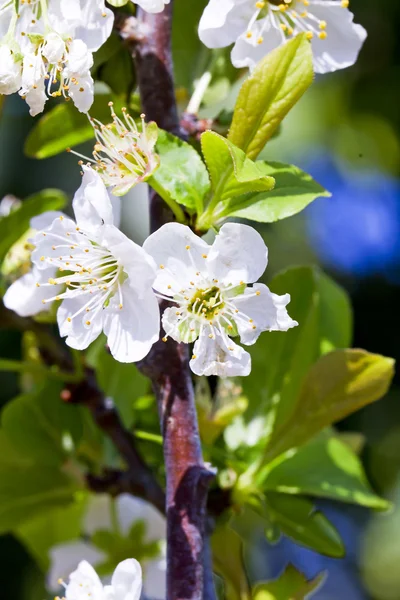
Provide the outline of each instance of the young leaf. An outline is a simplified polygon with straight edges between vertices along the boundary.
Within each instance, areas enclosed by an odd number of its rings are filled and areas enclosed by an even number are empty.
[[[242,380],[244,392],[251,402],[250,409],[247,414],[250,418],[255,413],[270,413],[270,419],[276,426],[287,418],[299,393],[302,382],[310,367],[320,355],[334,348],[347,347],[351,342],[352,320],[351,306],[346,292],[318,269],[311,267],[294,267],[276,276],[270,283],[271,291],[278,294],[290,293],[292,299],[287,309],[291,317],[299,322],[299,326],[287,332],[270,332],[262,335],[255,346],[249,348],[252,358],[252,370],[250,375]]]
[[[289,417],[282,425],[274,428],[270,439],[266,459],[269,460],[287,450],[303,444],[320,430],[340,420],[359,409],[379,399],[386,394],[394,374],[394,360],[383,356],[369,353],[363,350],[352,349],[334,351],[322,357],[310,369],[294,404]]]
[[[310,43],[305,34],[299,34],[291,41],[277,48],[260,61],[251,75],[242,86],[236,105],[228,138],[233,143],[244,151],[250,158],[255,159],[275,132],[282,120],[311,84],[313,79],[312,55]]]
[[[252,591],[252,600],[302,600],[313,597],[313,592],[318,591],[322,586],[326,578],[326,574],[322,573],[318,575],[313,579],[309,580],[299,571],[292,565],[288,564],[283,573],[276,579],[272,581],[257,583]]]
[[[361,462],[348,445],[344,443],[329,433],[322,433],[318,437],[301,447],[280,456],[267,466],[262,476],[263,480],[262,487],[266,489],[288,494],[300,494],[331,498],[339,501],[352,503],[379,510],[386,510],[389,506],[388,502],[374,494],[369,485]]]
[[[0,262],[3,260],[11,246],[29,229],[30,223],[30,219],[34,216],[47,211],[63,209],[67,201],[65,194],[59,190],[53,189],[47,189],[33,195],[24,200],[18,208],[5,217],[0,218]]]
[[[207,170],[200,156],[192,146],[173,135],[160,129],[156,149],[160,157],[160,166],[148,182],[164,199],[169,198],[193,211],[202,212],[204,199],[210,188],[210,183]]]
[[[275,179],[275,187],[267,193],[254,193],[228,200],[221,216],[225,218],[229,215],[259,222],[270,223],[292,216],[300,212],[309,204],[317,198],[322,196],[327,197],[332,196],[308,174],[295,166],[277,162],[265,163],[256,163],[261,171],[261,166],[265,175],[269,175]]]
[[[266,493],[267,508],[272,518],[279,526],[283,533],[290,537],[295,541],[300,544],[310,548],[322,554],[338,558],[344,555],[344,547],[341,539],[336,529],[324,515],[313,506],[312,502],[305,498],[292,496],[273,492]]]
[[[213,203],[252,192],[268,191],[272,190],[275,184],[274,178],[265,174],[262,163],[256,163],[246,157],[245,153],[225,138],[213,131],[205,131],[201,137],[201,147],[210,175],[214,194]]]
[[[25,142],[24,151],[28,157],[42,159],[50,157],[65,151],[68,147],[72,147],[94,138],[94,130],[88,119],[87,115],[80,113],[72,103],[64,103],[56,106],[42,116],[30,132]],[[90,112],[91,116],[105,123],[110,122],[110,115],[108,103],[113,97],[109,94],[96,94]]]

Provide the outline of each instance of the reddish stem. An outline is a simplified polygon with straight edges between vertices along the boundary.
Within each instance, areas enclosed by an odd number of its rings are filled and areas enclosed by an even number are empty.
[[[206,507],[208,487],[214,476],[214,472],[203,464],[191,373],[189,367],[188,346],[170,340],[166,343],[160,341],[154,345],[149,355],[139,367],[151,379],[157,397],[163,438],[167,483],[166,498],[168,562],[167,581],[167,600],[214,600],[215,594],[212,579],[212,569],[207,558],[206,545]],[[162,128],[184,138],[180,129],[174,90],[171,48],[172,0],[160,14],[150,14],[138,9],[138,18],[144,36],[134,49],[141,100],[147,120],[154,120]],[[174,218],[162,199],[154,193],[150,194],[150,223],[152,232]]]

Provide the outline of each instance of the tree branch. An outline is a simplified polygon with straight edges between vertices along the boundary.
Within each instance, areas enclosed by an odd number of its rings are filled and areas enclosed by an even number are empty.
[[[154,505],[163,514],[165,510],[165,495],[151,471],[138,452],[133,435],[124,427],[117,411],[111,398],[106,398],[97,385],[95,374],[90,368],[85,370],[85,379],[76,384],[70,384],[62,394],[64,401],[85,405],[89,408],[94,420],[99,427],[113,442],[115,446],[127,464],[128,469],[124,471],[105,469],[101,476],[87,475],[87,481],[90,488],[97,493],[106,492],[114,496],[124,493],[128,493],[141,497]],[[0,302],[0,328],[11,328],[22,332],[27,331],[33,331],[37,337],[41,355],[45,363],[49,365],[56,364],[72,374],[74,370],[73,361],[65,345],[59,343],[52,334],[51,327],[37,322],[30,318],[24,318],[9,310]]]
[[[67,387],[71,393],[71,402],[84,405],[88,407],[96,424],[112,441],[129,468],[125,471],[121,471],[106,469],[102,476],[87,475],[87,481],[92,490],[98,492],[107,492],[114,496],[118,495],[124,492],[144,498],[152,504],[163,514],[165,509],[165,495],[155,478],[152,472],[140,455],[137,449],[134,437],[123,425],[112,399],[104,396],[97,386],[96,380],[93,371],[87,369],[85,380],[76,385]]]
[[[213,600],[215,596],[212,571],[208,556],[206,532],[206,507],[208,487],[215,473],[203,463],[194,397],[187,345],[177,343],[170,339],[167,343],[160,341],[155,344],[150,353],[138,367],[151,379],[157,398],[162,432],[167,480],[166,508],[167,518],[167,600]],[[133,47],[142,104],[147,119],[156,121],[160,127],[179,136],[185,137],[180,129],[174,91],[171,48],[172,10],[173,0],[158,14],[150,14],[138,9],[139,27],[143,36]],[[173,218],[162,199],[153,192],[150,196],[150,226],[152,232]],[[161,303],[161,311],[168,305]]]

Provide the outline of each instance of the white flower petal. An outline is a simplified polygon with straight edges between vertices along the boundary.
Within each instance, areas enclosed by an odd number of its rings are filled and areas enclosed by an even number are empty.
[[[179,288],[186,288],[197,272],[205,269],[205,260],[203,255],[207,255],[210,248],[208,244],[193,233],[189,227],[176,223],[168,223],[149,236],[142,246],[153,258],[157,264],[158,270],[154,288],[167,295],[172,295],[171,290],[168,286],[176,282]]]
[[[17,92],[21,86],[21,68],[22,66],[21,61],[15,62],[13,54],[8,46],[4,45],[0,47],[0,93],[5,95]]]
[[[82,168],[84,173],[81,184],[74,196],[72,203],[77,223],[81,228],[90,232],[95,228],[103,224],[108,224],[112,225],[114,220],[111,202],[106,188],[99,174],[91,168],[84,165]]]
[[[27,104],[28,104],[30,110],[29,111],[30,115],[34,117],[34,116],[43,112],[45,104],[47,101],[47,97],[45,91],[44,79],[40,82],[38,82],[36,89],[34,88],[23,94]]]
[[[75,349],[80,350],[86,349],[100,334],[103,328],[103,311],[101,310],[92,321],[91,313],[84,310],[76,316],[73,316],[86,305],[91,298],[90,294],[84,295],[83,294],[72,298],[65,298],[58,309],[57,314],[57,321],[61,337],[66,337],[66,344]],[[90,321],[90,325],[86,325],[86,321]],[[71,319],[70,323],[67,318]],[[53,290],[53,286],[49,289]]]
[[[146,529],[145,538],[147,542],[159,541],[166,538],[166,521],[164,516],[150,503],[129,494],[123,494],[117,497],[117,508],[120,526],[123,531],[128,531],[132,524],[136,521],[140,520],[145,523]]]
[[[67,579],[69,574],[77,568],[80,561],[85,560],[94,565],[98,564],[106,559],[106,555],[90,544],[81,540],[75,540],[52,547],[49,553],[50,557],[50,568],[47,575],[47,586],[50,591],[57,592],[60,588],[59,579]]]
[[[82,113],[87,113],[90,109],[94,100],[94,82],[89,71],[85,74],[80,76],[77,74],[74,75],[76,81],[74,83],[70,83],[68,94],[74,103],[77,109]]]
[[[114,358],[120,362],[135,362],[144,358],[150,350],[152,345],[158,340],[159,336],[160,323],[158,302],[151,288],[139,298],[135,290],[125,283],[122,287],[122,309],[119,308],[119,299],[116,294],[112,299],[109,305],[104,311],[104,330],[110,350]]]
[[[35,216],[31,218],[30,223],[30,227],[35,230],[39,231],[47,228],[51,226],[51,225],[55,219],[61,216],[68,218],[65,214],[60,211],[47,211],[43,213]]]
[[[255,2],[247,0],[210,0],[204,11],[200,20],[198,33],[201,41],[209,48],[218,48],[227,46],[236,41],[239,36],[246,31],[249,22],[255,11]]]
[[[317,19],[326,21],[327,25],[326,31],[327,35],[327,39],[319,39],[316,35],[312,40],[312,46],[314,57],[315,72],[320,73],[324,73],[333,71],[351,66],[356,62],[359,52],[367,36],[366,30],[360,25],[353,23],[354,15],[347,9],[343,8],[340,4],[332,5],[327,2],[310,2],[309,9]]]
[[[76,76],[80,74],[85,76],[93,65],[93,57],[86,44],[80,39],[74,39],[69,46],[68,59],[67,68],[69,73]]]
[[[75,223],[71,219],[59,217],[55,219],[45,232],[41,231],[38,232],[33,239],[32,242],[36,247],[31,254],[31,261],[39,270],[47,269],[49,265],[48,259],[57,255],[53,249],[55,243],[55,239],[52,234],[58,235],[63,237],[68,233],[75,231],[76,227]]]
[[[234,223],[228,223],[223,225],[212,246],[207,259],[207,265],[208,271],[212,277],[225,285],[231,284],[235,285],[241,282],[250,283],[255,282],[263,273],[267,265],[268,250],[260,234],[253,228],[246,225]]]
[[[86,0],[79,0],[84,8],[84,19],[81,19],[78,26],[75,31],[75,37],[80,39],[85,42],[88,48],[93,52],[99,49],[105,42],[111,34],[114,21],[114,13],[108,8],[106,8],[104,0],[92,0],[89,2]],[[69,1],[62,4],[68,5]]]
[[[42,51],[43,56],[47,59],[50,64],[57,64],[62,58],[65,52],[65,44],[62,38],[55,32],[51,32],[45,36],[45,42]]]
[[[246,37],[245,33],[239,36],[232,50],[231,55],[232,64],[238,68],[248,67],[252,70],[259,61],[271,51],[282,44],[283,40],[281,31],[272,25],[270,18],[267,17],[258,21],[253,25],[251,38]],[[257,42],[262,39],[262,43]],[[262,34],[261,31],[264,26]]]
[[[40,270],[34,267],[31,271],[27,273],[13,283],[6,292],[3,299],[4,305],[18,314],[23,317],[32,316],[49,309],[49,305],[45,305],[42,301],[51,295],[55,295],[60,292],[62,286],[54,286],[50,287],[40,285],[40,283],[46,283],[49,278],[54,277],[56,270],[54,267],[49,267],[44,270]],[[40,287],[35,284],[39,283]]]
[[[163,11],[166,4],[170,4],[170,0],[134,0],[135,4],[139,5],[144,11],[151,13],[158,13]]]
[[[76,570],[70,574],[69,581],[65,593],[66,600],[83,600],[84,595],[85,593],[85,597],[102,598],[103,590],[103,586],[96,572],[90,564],[86,560],[82,560],[79,564]],[[83,593],[83,588],[86,588]]]
[[[115,600],[139,600],[142,588],[142,570],[138,561],[134,559],[128,559],[119,563],[114,572],[112,578],[111,585],[114,591],[114,596]]]
[[[229,338],[214,328],[215,338],[210,338],[205,331],[194,344],[193,357],[190,362],[190,367],[195,374],[208,376],[215,375],[222,377],[245,376],[249,375],[251,368],[251,359],[249,354],[241,347],[236,344]]]
[[[99,237],[99,241],[104,247],[108,248],[113,256],[118,259],[123,266],[125,272],[129,277],[129,285],[135,288],[136,295],[140,298],[144,295],[147,295],[154,281],[156,273],[156,267],[153,259],[145,250],[122,233],[119,229],[112,225],[106,225],[101,230],[101,237]]]
[[[262,331],[285,331],[299,324],[290,318],[286,309],[286,305],[290,302],[290,295],[286,294],[282,296],[272,293],[266,285],[262,284],[256,284],[252,287],[246,288],[243,295],[235,297],[231,303],[252,321],[250,322],[244,318],[240,318],[236,320],[241,342],[248,345],[254,344],[258,337]],[[259,291],[259,295],[255,294]]]

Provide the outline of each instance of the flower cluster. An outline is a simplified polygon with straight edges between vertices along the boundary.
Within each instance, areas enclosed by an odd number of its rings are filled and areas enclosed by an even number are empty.
[[[105,0],[22,0],[18,3],[11,0],[0,6],[0,94],[8,95],[17,92],[27,101],[32,117],[42,112],[48,97],[63,97],[67,100],[72,99],[79,111],[86,113],[93,103],[93,80],[90,70],[93,65],[93,53],[101,47],[111,34],[114,20],[113,12],[105,6]],[[148,12],[161,12],[170,0],[139,0],[135,2]]]
[[[159,309],[157,297],[169,300],[173,304],[163,312],[162,323],[166,335],[179,342],[195,343],[190,367],[197,374],[227,376],[249,374],[251,366],[249,354],[231,339],[239,336],[243,344],[253,345],[262,331],[285,330],[298,324],[289,317],[285,308],[291,297],[274,295],[264,284],[246,285],[257,281],[267,266],[267,249],[260,235],[251,227],[238,224],[225,224],[211,247],[186,226],[175,223],[166,224],[148,238],[142,248],[127,238],[117,227],[114,208],[100,175],[88,166],[83,166],[83,181],[73,200],[76,222],[62,214],[46,214],[32,221],[32,228],[39,230],[31,241],[35,248],[31,256],[33,268],[9,287],[4,298],[5,305],[23,316],[34,315],[55,302],[59,303],[57,317],[60,333],[71,347],[82,351],[104,331],[112,354],[120,362],[134,362],[144,358],[159,338]]]
[[[361,25],[353,23],[353,15],[348,8],[350,0],[210,0],[202,16],[199,26],[199,36],[203,43],[210,48],[218,48],[234,44],[231,56],[233,66],[253,68],[265,55],[298,33],[305,32],[312,43],[315,71],[321,74],[354,65],[367,33]]]
[[[7,32],[0,43],[0,94],[10,94],[17,91],[28,103],[32,117],[42,112],[48,96],[71,98],[81,112],[87,112],[93,103],[93,80],[89,71],[93,63],[92,52],[96,51],[110,35],[113,23],[113,12],[105,6],[105,0],[65,2],[61,0],[50,0],[46,2],[38,0],[21,0],[16,13],[15,3],[11,2],[5,5],[0,12],[0,31]]]

